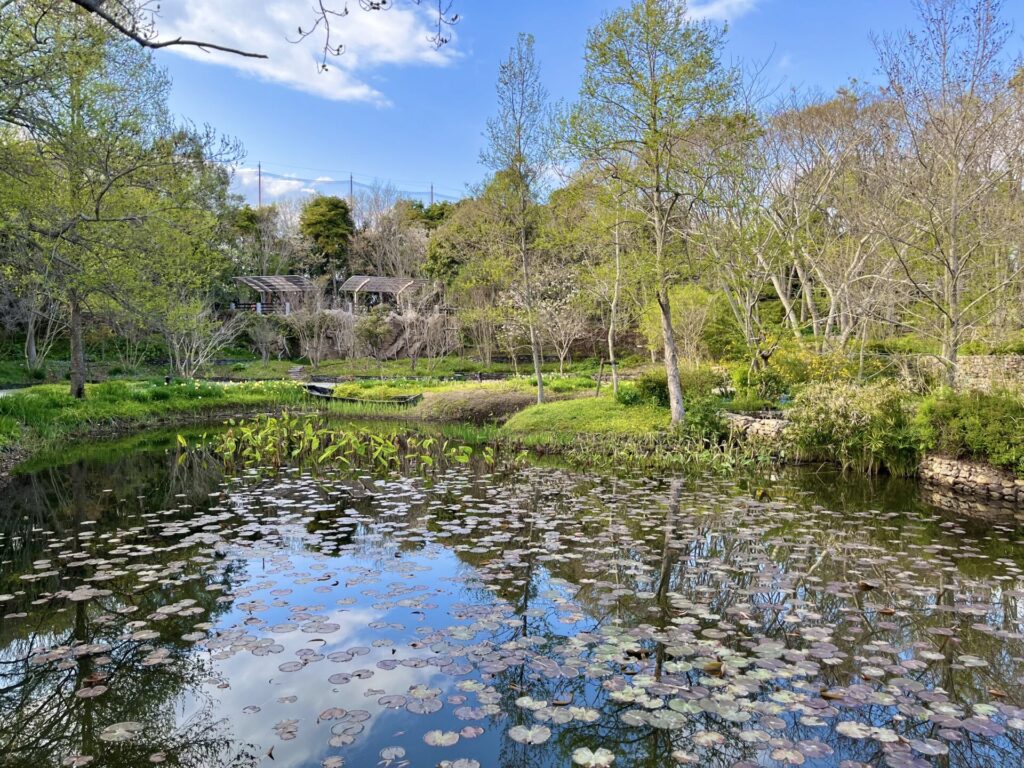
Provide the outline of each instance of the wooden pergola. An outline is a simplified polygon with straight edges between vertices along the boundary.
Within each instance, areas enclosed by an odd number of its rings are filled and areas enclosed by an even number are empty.
[[[431,288],[431,284],[427,281],[409,278],[384,277],[361,275],[354,275],[346,280],[339,290],[350,297],[349,302],[351,311],[356,312],[363,308],[386,304],[398,305],[405,299],[412,300],[419,294]],[[358,300],[360,296],[364,297],[363,301]]]
[[[260,314],[281,314],[286,315],[303,303],[306,297],[315,293],[320,288],[313,281],[302,275],[266,275],[235,277],[235,282],[251,289],[260,296],[256,302],[236,302],[231,307],[237,311],[253,311]]]

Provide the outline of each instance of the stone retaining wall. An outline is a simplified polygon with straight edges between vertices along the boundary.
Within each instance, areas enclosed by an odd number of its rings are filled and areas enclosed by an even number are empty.
[[[919,466],[918,475],[936,506],[944,507],[955,506],[1003,507],[1009,509],[1024,510],[1024,481],[1011,472],[981,463],[932,455],[924,458]],[[725,418],[733,433],[766,446],[777,455],[783,445],[787,420],[773,415],[756,415],[725,413]],[[938,501],[943,495],[950,496],[944,504]]]
[[[958,388],[988,392],[997,389],[1008,389],[1024,393],[1024,355],[962,355],[958,359],[956,382]],[[945,381],[946,369],[937,358],[925,355],[897,356],[905,376],[915,380],[922,377],[930,377],[939,381]]]
[[[1024,355],[986,355],[984,356],[963,356],[958,360],[957,383],[961,388],[985,391],[1002,388],[1024,391]]]
[[[1024,480],[1016,477],[1013,473],[980,463],[937,456],[926,456],[920,465],[919,474],[923,481],[964,493],[971,494],[1013,504],[1024,504]]]

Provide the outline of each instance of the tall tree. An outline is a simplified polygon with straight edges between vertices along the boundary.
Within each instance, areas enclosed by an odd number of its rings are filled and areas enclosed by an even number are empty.
[[[337,284],[340,277],[350,272],[349,259],[352,238],[355,228],[348,202],[342,198],[334,196],[316,196],[307,201],[302,209],[300,217],[300,231],[312,244],[319,260],[315,267],[315,273],[326,275],[330,278],[335,298],[337,298]]]
[[[531,268],[533,257],[537,212],[544,172],[549,163],[550,117],[547,92],[540,80],[540,68],[535,57],[533,36],[520,33],[507,59],[500,66],[497,86],[498,98],[498,114],[487,122],[486,136],[488,144],[482,155],[482,160],[499,175],[504,199],[503,209],[508,225],[514,236],[513,248],[517,254],[521,273],[523,299],[537,388],[537,403],[544,402],[541,341]]]
[[[960,348],[989,313],[999,306],[1001,293],[1020,279],[1024,270],[1019,258],[1019,241],[1023,233],[1020,194],[1024,139],[1021,89],[1008,87],[1019,70],[1019,62],[1005,51],[1011,30],[1003,20],[1000,0],[920,0],[918,7],[922,29],[875,41],[886,84],[888,142],[874,169],[877,231],[885,238],[899,262],[903,280],[920,302],[908,313],[908,326],[941,342],[940,358],[953,384]]]
[[[709,178],[717,172],[717,147],[726,128],[737,75],[720,63],[723,31],[687,18],[685,3],[678,0],[635,0],[629,7],[612,12],[588,35],[584,73],[579,98],[568,119],[568,144],[577,157],[603,170],[606,177],[622,187],[627,198],[643,213],[653,254],[657,301],[660,311],[672,422],[679,423],[685,416],[669,293],[680,272],[672,256],[686,250],[688,217],[706,201]]]

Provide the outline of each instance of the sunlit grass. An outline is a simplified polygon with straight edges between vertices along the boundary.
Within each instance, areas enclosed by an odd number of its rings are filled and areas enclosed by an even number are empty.
[[[107,382],[86,386],[86,399],[78,400],[72,398],[66,385],[44,385],[28,388],[0,399],[0,440],[28,433],[47,440],[84,432],[99,425],[134,424],[143,425],[169,416],[195,414],[234,408],[242,410],[300,404],[307,399],[301,387],[291,382],[268,382],[226,385],[194,381],[165,383],[160,380],[143,382]]]
[[[518,436],[548,437],[555,440],[570,439],[573,435],[586,434],[633,436],[645,435],[665,430],[669,425],[669,413],[667,409],[648,404],[627,406],[621,404],[608,396],[558,401],[532,406],[512,416],[502,428],[503,433]]]

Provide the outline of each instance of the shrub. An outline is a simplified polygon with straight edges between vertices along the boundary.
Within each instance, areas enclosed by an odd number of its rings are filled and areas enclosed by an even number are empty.
[[[717,397],[707,395],[698,397],[689,398],[686,403],[686,413],[684,421],[680,429],[685,438],[693,442],[707,446],[718,445],[728,433],[728,429],[722,415],[721,402]]]
[[[682,387],[684,399],[688,401],[712,396],[715,390],[724,387],[729,383],[724,373],[706,366],[685,367],[680,370],[680,383]],[[646,401],[664,407],[669,407],[668,381],[666,372],[659,371],[646,373],[636,380],[635,386],[641,398]]]
[[[635,385],[636,390],[642,400],[663,407],[669,407],[669,400],[667,376],[664,372],[650,372],[642,375],[636,380]]]
[[[626,406],[636,406],[644,403],[645,399],[635,384],[626,382],[620,384],[616,397],[617,402]]]
[[[1011,392],[953,392],[949,390],[940,390],[922,403],[917,415],[917,422],[925,448],[956,457],[988,462],[996,466],[1009,469],[1024,477],[1024,399]]]
[[[896,475],[909,475],[914,472],[920,456],[920,436],[914,426],[907,391],[889,382],[860,385],[840,382],[811,385],[799,394],[790,413],[791,423],[786,435],[789,447],[799,460],[833,460],[845,468],[874,474],[884,469]]]

